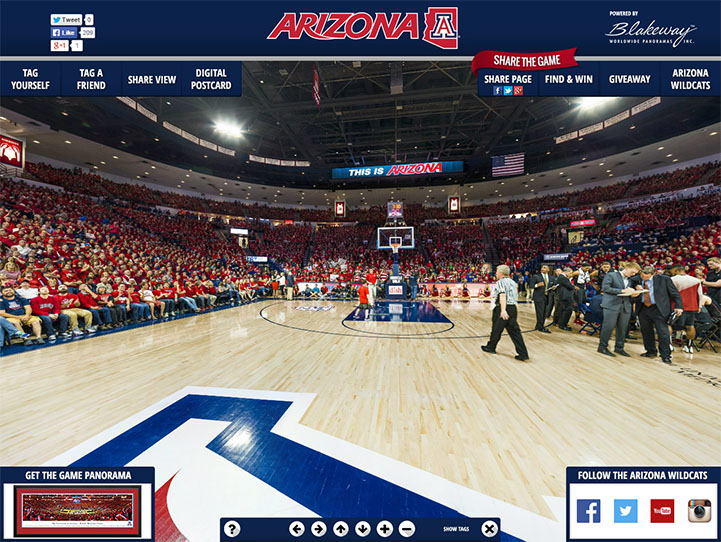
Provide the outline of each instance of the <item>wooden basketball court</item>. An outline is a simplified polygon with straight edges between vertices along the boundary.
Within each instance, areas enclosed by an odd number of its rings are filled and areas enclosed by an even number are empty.
[[[555,330],[550,336],[534,332],[523,333],[532,360],[518,362],[507,335],[500,342],[496,356],[482,353],[490,328],[490,303],[433,302],[445,321],[405,322],[346,319],[356,306],[353,302],[266,300],[240,307],[4,357],[2,363],[3,390],[0,400],[0,465],[37,465],[48,461],[186,386],[315,393],[301,424],[549,518],[554,516],[545,497],[565,497],[565,467],[569,465],[712,465],[721,457],[718,417],[721,407],[719,356],[707,350],[692,356],[675,351],[672,365],[639,357],[643,349],[640,338],[626,344],[632,358],[609,358],[596,353],[598,338]],[[525,303],[518,308],[522,330],[533,329],[533,306]]]

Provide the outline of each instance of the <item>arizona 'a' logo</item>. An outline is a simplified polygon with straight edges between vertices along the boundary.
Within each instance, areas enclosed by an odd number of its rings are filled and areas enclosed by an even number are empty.
[[[458,49],[458,8],[441,8],[431,7],[425,14],[425,28],[423,36],[423,40],[436,46],[443,49]]]

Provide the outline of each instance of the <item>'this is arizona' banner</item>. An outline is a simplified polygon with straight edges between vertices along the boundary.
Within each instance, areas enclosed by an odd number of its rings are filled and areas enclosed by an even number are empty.
[[[475,75],[479,69],[525,70],[543,70],[574,67],[578,65],[574,58],[576,48],[540,53],[514,53],[488,50],[482,51],[475,55],[472,62],[472,70]]]
[[[363,178],[378,177],[388,177],[414,175],[423,175],[453,173],[463,172],[463,161],[445,161],[443,162],[432,162],[408,164],[401,164],[377,166],[366,166],[347,168],[332,168],[332,178],[337,179],[361,177]]]

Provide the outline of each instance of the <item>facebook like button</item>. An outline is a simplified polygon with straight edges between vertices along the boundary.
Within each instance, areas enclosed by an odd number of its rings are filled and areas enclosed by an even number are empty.
[[[58,39],[73,39],[78,37],[78,29],[71,27],[55,27],[51,29],[51,38]]]

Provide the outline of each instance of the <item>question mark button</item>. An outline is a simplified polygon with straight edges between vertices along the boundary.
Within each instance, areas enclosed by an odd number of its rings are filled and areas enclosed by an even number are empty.
[[[226,536],[233,538],[240,534],[241,528],[238,522],[232,520],[224,523],[224,532]]]

